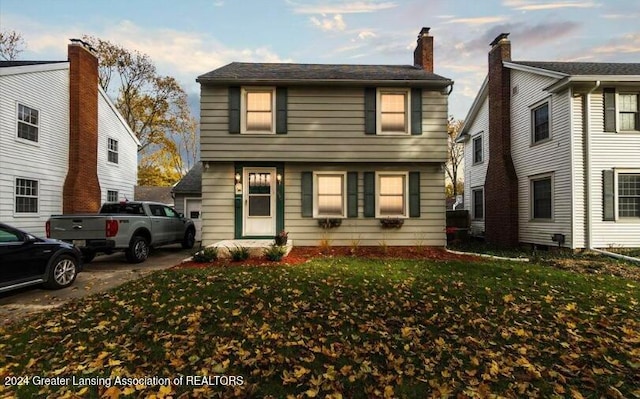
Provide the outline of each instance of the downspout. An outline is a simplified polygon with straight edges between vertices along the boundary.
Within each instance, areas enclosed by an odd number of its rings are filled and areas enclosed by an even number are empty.
[[[589,250],[593,249],[592,218],[592,203],[591,182],[591,134],[590,111],[590,106],[591,94],[600,87],[601,81],[599,80],[595,82],[595,86],[587,92],[585,98],[584,112],[585,148],[585,177],[586,181],[585,194],[587,197],[587,207],[586,211],[587,223],[587,241],[586,246]]]

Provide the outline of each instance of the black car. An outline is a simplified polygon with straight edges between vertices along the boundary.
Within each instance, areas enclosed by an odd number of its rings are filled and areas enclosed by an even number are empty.
[[[72,245],[61,241],[40,238],[19,229],[0,223],[0,292],[6,291],[37,284],[43,284],[46,288],[55,289],[67,287],[73,283],[82,266],[80,251]]]

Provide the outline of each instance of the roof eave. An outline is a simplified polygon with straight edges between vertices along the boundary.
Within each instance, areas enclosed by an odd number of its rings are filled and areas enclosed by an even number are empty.
[[[595,82],[606,82],[610,84],[615,83],[640,82],[640,75],[579,75],[575,76],[569,76],[551,85],[544,88],[544,90],[553,93],[557,93],[576,83]]]
[[[542,68],[519,64],[513,62],[503,61],[503,66],[512,69],[533,73],[540,75],[554,78],[559,79],[569,76],[567,74]]]
[[[407,87],[445,88],[454,83],[451,79],[416,80],[414,79],[400,80],[381,80],[359,79],[261,79],[221,79],[209,78],[201,76],[196,79],[197,83],[221,86],[242,85],[279,85],[302,86],[328,85],[339,86],[360,86],[367,85],[384,86]]]
[[[460,143],[466,141],[469,136],[469,130],[482,105],[488,94],[488,74],[484,80],[476,97],[467,115],[464,120],[462,125],[461,132],[456,140],[456,142]]]

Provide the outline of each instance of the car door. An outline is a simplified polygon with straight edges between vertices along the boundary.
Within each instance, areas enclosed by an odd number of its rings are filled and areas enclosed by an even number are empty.
[[[157,204],[149,204],[149,208],[151,213],[150,218],[152,222],[152,232],[154,244],[162,244],[170,241],[171,239],[170,233],[171,229],[171,220],[166,215],[163,205]]]
[[[4,284],[9,282],[22,281],[40,277],[44,274],[44,269],[48,258],[41,248],[35,246],[37,239],[7,226],[0,226],[0,257],[1,279],[0,284]]]
[[[185,221],[173,208],[166,206],[164,208],[165,213],[171,220],[171,225],[170,240],[173,242],[181,241],[184,235],[184,231]]]

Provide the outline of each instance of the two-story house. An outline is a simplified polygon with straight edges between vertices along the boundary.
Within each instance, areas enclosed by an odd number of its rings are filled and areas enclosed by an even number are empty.
[[[249,238],[270,238],[285,229],[297,245],[319,245],[323,239],[332,245],[445,245],[445,202],[443,165],[447,159],[447,123],[448,97],[453,81],[433,73],[433,40],[428,28],[423,28],[419,35],[413,65],[336,65],[261,63],[232,63],[198,77],[201,88],[202,232],[204,246],[222,240]]]
[[[0,61],[0,221],[22,228],[34,234],[45,235],[45,223],[51,214],[90,212],[97,211],[102,202],[133,198],[137,175],[137,150],[139,142],[108,96],[98,85],[98,62],[94,54],[79,41],[75,41],[68,46],[68,61]]]
[[[520,243],[544,245],[560,245],[571,248],[606,248],[610,246],[640,246],[640,123],[638,103],[640,92],[640,63],[536,62],[511,60],[511,45],[506,34],[501,34],[490,45],[488,75],[467,116],[460,138],[465,147],[465,204],[471,215],[473,231],[484,235],[489,243],[505,246],[514,246]]]

